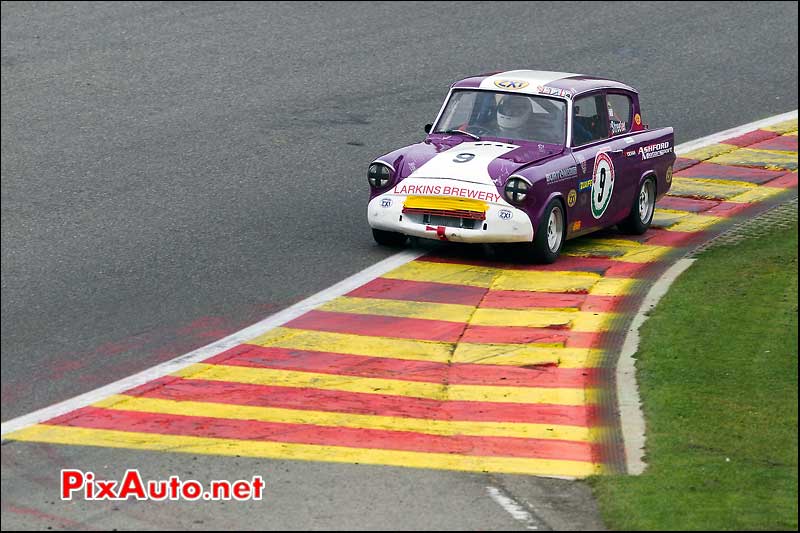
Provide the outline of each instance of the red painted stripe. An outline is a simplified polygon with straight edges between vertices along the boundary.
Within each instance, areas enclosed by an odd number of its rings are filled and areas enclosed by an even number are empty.
[[[696,242],[698,242],[705,238],[704,232],[688,232],[672,231],[655,228],[651,230],[655,235],[646,242],[650,245],[656,245],[672,247],[684,247]]]
[[[315,389],[256,385],[238,383],[177,378],[168,376],[124,392],[129,395],[184,401],[201,401],[226,404],[335,412],[384,416],[446,420],[549,424],[589,427],[597,423],[598,414],[594,406],[571,406],[565,405],[446,401],[396,396]]]
[[[781,171],[772,171],[759,168],[720,165],[708,163],[701,163],[690,168],[684,170],[676,174],[676,176],[690,178],[699,178],[721,180],[741,181],[751,183],[761,184],[771,180],[779,176],[785,172]]]
[[[593,369],[566,369],[551,365],[539,365],[530,368],[507,366],[468,364],[453,364],[374,357],[367,357],[344,354],[265,347],[244,344],[226,351],[206,361],[207,364],[220,364],[253,368],[264,368],[374,378],[457,385],[472,385],[563,388],[580,388],[594,385],[597,381],[597,371]]]
[[[582,310],[596,312],[611,312],[619,305],[623,297],[619,296],[598,296],[581,293],[539,293],[520,291],[492,290],[487,292],[483,300],[480,304],[480,308],[497,308],[516,309],[539,308],[578,308]]]
[[[548,265],[540,264],[514,263],[462,257],[452,257],[441,255],[426,255],[416,260],[437,263],[458,264],[472,266],[530,271],[575,271],[596,273],[611,277],[631,277],[632,273],[639,272],[645,265],[638,263],[628,263],[621,261],[615,261],[602,257],[561,256],[557,262]]]
[[[765,186],[781,188],[789,188],[798,187],[798,173],[788,173],[776,179],[765,184]]]
[[[599,346],[601,337],[600,333],[575,332],[565,329],[519,327],[515,326],[469,326],[462,337],[462,342],[477,343],[521,344],[532,343],[559,343],[567,347],[580,348],[587,348]]]
[[[477,306],[486,292],[485,288],[451,284],[378,278],[347,294],[347,296],[365,298],[389,299],[410,301],[470,305]]]
[[[798,136],[786,136],[781,136],[760,142],[748,147],[752,149],[771,150],[797,152],[798,150]]]
[[[155,434],[301,444],[456,454],[472,456],[499,456],[582,461],[594,461],[599,455],[597,446],[590,443],[571,441],[506,437],[448,436],[431,435],[413,432],[295,424],[213,418],[209,417],[174,415],[85,407],[70,415],[52,420],[47,424],[96,429],[130,431]]]
[[[720,202],[720,204],[704,213],[706,215],[724,217],[731,217],[737,215],[753,206],[751,203]]]
[[[764,140],[773,138],[778,136],[778,134],[774,132],[762,130],[756,130],[746,134],[733,138],[722,141],[725,144],[733,145],[741,147],[745,147]]]
[[[677,172],[698,164],[700,162],[697,160],[678,157],[673,165],[674,172]]]
[[[708,200],[692,198],[665,196],[657,204],[658,208],[682,211],[686,211],[696,213],[702,212],[717,206],[720,202],[716,200]]]
[[[284,327],[291,328],[358,335],[411,339],[444,342],[458,342],[466,323],[397,317],[332,312],[312,310],[298,318],[286,323]]]

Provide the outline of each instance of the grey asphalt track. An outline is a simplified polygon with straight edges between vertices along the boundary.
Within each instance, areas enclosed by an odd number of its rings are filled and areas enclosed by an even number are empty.
[[[520,68],[570,71],[617,78],[640,89],[645,121],[652,126],[673,125],[678,143],[797,107],[797,3],[390,3],[47,3],[2,3],[2,420],[6,420],[101,386],[203,345],[319,291],[393,253],[374,245],[365,220],[365,166],[377,155],[422,138],[422,126],[433,118],[451,81],[473,73]],[[232,479],[255,462],[9,443],[3,446],[2,528],[58,526],[49,515],[95,527],[401,528],[406,527],[503,528],[520,526],[486,497],[481,476],[271,461],[258,463],[285,492],[272,502],[268,517],[202,504],[142,512],[139,521],[115,521],[122,511],[54,504],[56,465],[105,465],[119,472],[133,465],[161,475],[195,470]]]

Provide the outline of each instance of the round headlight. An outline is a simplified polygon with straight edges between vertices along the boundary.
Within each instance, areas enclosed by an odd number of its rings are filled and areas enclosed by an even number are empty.
[[[372,163],[368,169],[368,180],[370,185],[374,188],[381,189],[387,186],[391,180],[391,169],[386,165],[379,163]]]
[[[528,181],[520,177],[516,177],[512,176],[507,182],[504,189],[505,195],[509,202],[518,204],[524,201],[530,189],[530,185]]]

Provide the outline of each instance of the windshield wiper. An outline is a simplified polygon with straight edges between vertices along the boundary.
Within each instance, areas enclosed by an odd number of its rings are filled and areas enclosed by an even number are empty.
[[[442,132],[440,133],[460,133],[464,135],[466,135],[476,140],[481,141],[480,137],[476,135],[466,131],[459,129],[449,129]]]

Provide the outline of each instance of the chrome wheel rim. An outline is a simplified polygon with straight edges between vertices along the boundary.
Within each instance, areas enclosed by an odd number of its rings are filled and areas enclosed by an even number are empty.
[[[640,191],[638,204],[640,219],[643,224],[649,224],[652,217],[653,216],[655,195],[653,180],[647,180],[643,185]]]
[[[547,230],[547,237],[549,250],[553,253],[557,252],[560,246],[563,235],[563,214],[560,207],[556,206],[551,211],[548,219]]]

